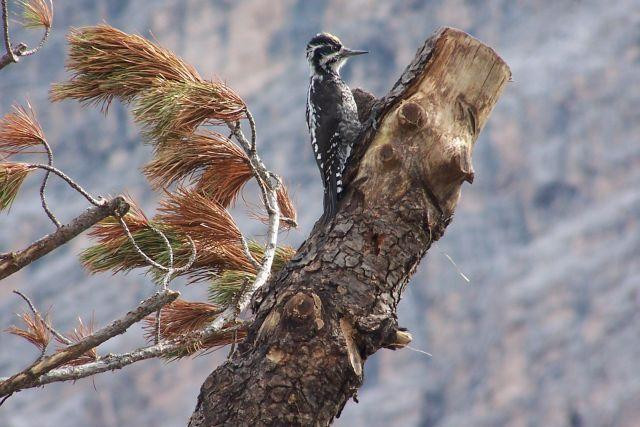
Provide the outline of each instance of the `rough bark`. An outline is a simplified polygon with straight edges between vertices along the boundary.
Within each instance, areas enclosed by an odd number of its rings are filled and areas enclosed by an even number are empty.
[[[363,116],[369,118],[347,175],[347,189],[336,216],[328,225],[318,224],[292,260],[256,297],[253,305],[256,320],[230,361],[216,369],[204,382],[190,426],[234,425],[329,425],[362,384],[363,362],[379,348],[399,348],[407,344],[410,336],[397,327],[396,309],[408,280],[432,243],[440,238],[453,215],[463,181],[473,182],[471,154],[476,139],[510,76],[509,68],[493,50],[461,31],[444,28],[426,41],[388,95],[375,103],[365,92],[355,93]]]

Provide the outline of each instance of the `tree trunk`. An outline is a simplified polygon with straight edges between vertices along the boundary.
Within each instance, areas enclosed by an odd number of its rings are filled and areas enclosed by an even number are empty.
[[[335,218],[326,225],[317,225],[290,263],[257,294],[253,306],[256,317],[247,337],[228,361],[213,372],[203,385],[189,426],[236,425],[328,425],[362,384],[363,362],[381,347],[400,348],[410,342],[410,335],[397,326],[396,309],[406,284],[433,241],[439,240],[452,218],[464,180],[472,183],[474,174],[471,159],[473,145],[510,76],[509,68],[492,49],[459,30],[444,28],[427,40],[388,95],[377,101],[362,91],[355,91],[361,116],[368,120],[346,175],[346,191]]]

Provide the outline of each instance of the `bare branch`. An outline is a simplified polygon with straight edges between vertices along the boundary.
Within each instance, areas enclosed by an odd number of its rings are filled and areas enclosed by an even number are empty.
[[[194,241],[191,237],[187,235],[187,240],[189,241],[191,248],[191,254],[187,262],[184,266],[178,268],[174,268],[174,272],[177,273],[182,273],[188,271],[193,265],[196,259],[197,255],[197,251],[196,246]]]
[[[244,236],[241,236],[241,242],[244,253],[247,258],[256,269],[260,268],[260,264],[258,263],[252,255],[246,240]]]
[[[48,179],[51,172],[47,170],[43,179],[40,189],[41,204],[45,212],[57,228],[60,228],[62,225],[48,207],[45,196],[45,192]],[[52,166],[53,162],[53,154],[51,149],[47,141],[43,138],[41,142],[45,149],[48,157],[48,166]]]
[[[82,355],[87,351],[96,347],[107,340],[123,333],[132,325],[163,306],[178,298],[179,292],[168,290],[156,294],[144,301],[134,310],[129,312],[123,317],[112,322],[105,327],[82,339],[75,344],[44,358],[21,372],[5,380],[0,383],[0,396],[4,396],[30,386],[36,382],[39,377],[62,365],[69,362]]]
[[[104,201],[97,200],[72,179],[63,172],[53,166],[40,164],[28,164],[29,167],[43,169],[53,173],[57,175],[69,184],[70,188],[71,187],[82,195],[92,204],[96,206],[102,206]]]
[[[58,247],[64,244],[108,216],[116,214],[120,216],[124,215],[128,210],[129,206],[125,201],[123,197],[119,196],[103,204],[87,209],[84,213],[77,217],[68,224],[63,226],[53,233],[45,236],[19,252],[13,252],[0,255],[0,281],[19,270],[25,266],[47,254]]]
[[[250,153],[255,153],[256,151],[256,145],[257,135],[256,124],[254,118],[252,114],[247,107],[246,109],[245,107],[245,113],[250,126],[251,134],[251,138]]]
[[[270,180],[271,173],[266,168],[255,151],[240,129],[239,122],[235,126],[229,125],[234,136],[247,153],[255,176],[263,197],[263,201],[269,216],[268,225],[267,239],[261,265],[251,286],[239,295],[237,305],[229,305],[224,311],[206,330],[219,330],[226,324],[234,320],[238,313],[246,309],[254,293],[265,284],[269,277],[277,246],[277,241],[280,218],[280,211],[277,201],[277,191],[279,187],[279,180]]]
[[[158,263],[152,259],[139,247],[129,229],[126,223],[120,215],[118,218],[117,218],[126,235],[128,239],[131,243],[138,254],[144,259],[146,263],[153,267],[165,272],[167,272],[170,270],[168,268]],[[161,235],[164,236],[164,234]]]
[[[44,374],[34,381],[23,387],[23,389],[36,387],[55,382],[76,380],[107,371],[112,371],[146,359],[171,356],[189,346],[197,345],[202,342],[215,337],[222,332],[225,334],[234,333],[239,337],[238,331],[246,329],[246,323],[239,323],[219,331],[211,331],[199,330],[178,338],[166,341],[162,341],[154,345],[137,349],[123,354],[108,354],[97,361],[78,366],[61,367]],[[224,345],[225,341],[219,344]]]
[[[10,59],[10,62],[17,62],[18,58],[16,54],[12,49],[10,39],[8,17],[8,9],[7,0],[1,0],[2,10],[2,17],[4,36],[4,44],[6,52]]]
[[[50,34],[51,28],[52,27],[46,27],[43,35],[40,41],[36,47],[31,49],[26,49],[26,45],[23,44],[21,45],[25,47],[19,50],[19,56],[29,56],[34,54],[40,50],[43,47],[47,40]]]

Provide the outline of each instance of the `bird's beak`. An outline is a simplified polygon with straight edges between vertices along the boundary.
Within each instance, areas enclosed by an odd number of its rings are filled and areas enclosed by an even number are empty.
[[[342,48],[339,54],[343,57],[348,57],[360,55],[369,53],[367,52],[369,51],[361,50],[354,50],[347,48]]]

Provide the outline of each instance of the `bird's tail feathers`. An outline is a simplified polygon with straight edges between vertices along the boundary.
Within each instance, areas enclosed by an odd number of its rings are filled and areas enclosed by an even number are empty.
[[[324,207],[323,221],[326,223],[327,222],[334,217],[337,212],[338,199],[337,184],[337,179],[335,174],[331,174],[328,178],[328,184],[326,188],[325,188],[323,205]]]

